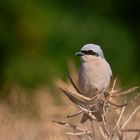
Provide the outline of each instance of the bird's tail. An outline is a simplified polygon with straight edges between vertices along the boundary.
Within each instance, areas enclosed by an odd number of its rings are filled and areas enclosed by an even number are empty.
[[[87,121],[87,120],[91,118],[86,114],[83,114],[82,118],[81,119],[81,123],[83,123]]]
[[[103,121],[102,114],[99,112],[93,112],[95,113],[91,113],[94,115],[98,122],[102,122]],[[83,115],[81,121],[81,123],[85,123],[88,119],[93,120],[88,116],[90,115],[84,114]]]

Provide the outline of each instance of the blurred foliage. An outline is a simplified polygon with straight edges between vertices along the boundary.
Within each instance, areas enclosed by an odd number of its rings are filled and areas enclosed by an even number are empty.
[[[69,1],[61,0],[27,0],[23,1],[13,0],[8,0],[4,1],[0,1],[0,77],[1,85],[7,81],[14,82],[30,86],[34,86],[38,84],[51,83],[51,81],[57,77],[66,78],[67,66],[67,62],[68,58],[72,58],[77,64],[77,68],[79,65],[79,58],[74,57],[74,53],[87,43],[93,43],[101,45],[106,58],[109,62],[112,68],[114,76],[118,74],[123,84],[127,85],[140,83],[140,65],[139,61],[140,57],[139,55],[140,51],[139,47],[140,43],[139,36],[140,38],[140,14],[139,3],[138,1],[104,0],[100,1],[94,0],[73,0]]]

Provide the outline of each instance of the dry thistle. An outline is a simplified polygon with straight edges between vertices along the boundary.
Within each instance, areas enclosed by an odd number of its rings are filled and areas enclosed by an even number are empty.
[[[67,116],[67,118],[72,118],[84,113],[85,114],[89,116],[91,125],[91,130],[87,130],[83,128],[77,126],[77,124],[73,124],[66,122],[59,121],[55,121],[53,122],[60,124],[58,125],[63,125],[71,128],[75,131],[73,132],[66,132],[66,134],[71,136],[74,137],[78,137],[78,139],[83,140],[97,140],[101,139],[106,140],[122,140],[125,138],[129,139],[128,133],[134,133],[134,140],[138,140],[140,136],[140,129],[138,128],[132,129],[134,128],[126,128],[127,124],[131,122],[133,116],[137,113],[140,108],[140,104],[135,108],[133,112],[131,112],[128,118],[126,118],[125,117],[126,109],[128,105],[128,104],[132,103],[138,98],[140,94],[137,94],[131,101],[127,101],[126,98],[122,104],[118,104],[116,100],[116,98],[120,98],[123,96],[127,97],[128,94],[133,93],[140,87],[133,87],[125,91],[115,89],[117,80],[117,78],[116,77],[114,81],[112,87],[108,92],[98,95],[95,96],[91,98],[82,95],[81,91],[79,89],[76,85],[72,79],[68,74],[68,80],[69,79],[71,84],[75,90],[76,91],[67,88],[61,87],[60,90],[76,105],[79,109],[79,111],[70,115]],[[108,123],[108,120],[106,120],[106,113],[110,114],[117,109],[121,110],[119,114],[115,114],[114,116],[117,121],[111,124],[111,127]],[[98,122],[97,118],[96,113],[101,113],[102,118],[102,122]],[[97,100],[96,104],[92,104],[92,100]],[[124,122],[124,117],[125,119],[125,121]],[[112,120],[109,118],[108,118],[108,119]]]

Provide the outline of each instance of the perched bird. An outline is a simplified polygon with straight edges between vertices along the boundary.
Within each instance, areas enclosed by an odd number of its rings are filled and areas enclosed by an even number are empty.
[[[87,97],[93,97],[99,94],[101,94],[107,91],[110,84],[111,77],[112,75],[112,71],[107,61],[105,60],[103,52],[99,45],[91,44],[87,44],[83,46],[80,51],[75,54],[75,55],[80,56],[81,60],[81,64],[80,66],[78,82],[79,82],[79,87],[81,91],[82,94]],[[99,108],[94,112],[92,113],[96,118],[98,121],[102,121],[102,116],[101,111],[99,105],[98,106]],[[81,120],[82,123],[86,121],[90,117],[86,114],[84,114]],[[97,104],[97,100],[93,100],[93,104]],[[91,111],[93,110],[91,109],[90,109]]]

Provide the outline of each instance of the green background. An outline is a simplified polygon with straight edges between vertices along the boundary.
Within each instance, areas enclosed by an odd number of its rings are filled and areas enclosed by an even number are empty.
[[[74,53],[80,49],[84,45],[88,43],[94,43],[100,45],[104,52],[106,59],[111,65],[114,76],[118,75],[122,85],[128,86],[131,85],[138,85],[140,82],[140,20],[140,5],[138,1],[116,0],[73,0],[69,1],[63,0],[15,0],[0,1],[0,82],[2,87],[6,82],[12,83],[16,83],[30,87],[45,84],[51,85],[52,81],[56,78],[60,78],[65,79],[68,70],[67,65],[67,61],[69,58],[76,62],[77,69],[79,66],[79,58],[75,57]]]

